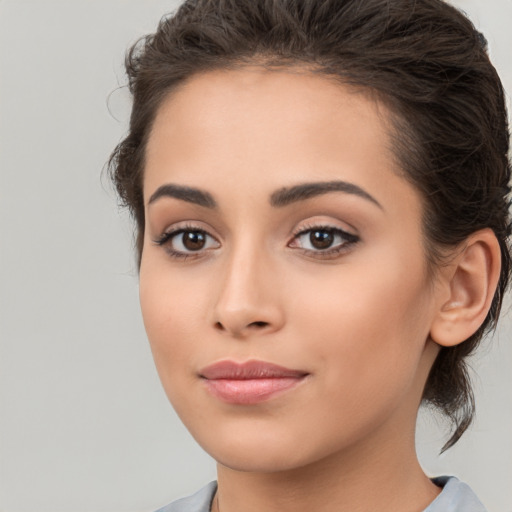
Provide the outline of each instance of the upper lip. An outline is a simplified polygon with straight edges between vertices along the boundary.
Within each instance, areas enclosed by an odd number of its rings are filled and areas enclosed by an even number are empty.
[[[258,379],[279,378],[298,378],[306,376],[308,372],[288,368],[268,362],[256,360],[251,360],[241,363],[229,360],[224,360],[212,364],[202,369],[199,373],[201,377],[211,380],[223,379],[240,380]]]

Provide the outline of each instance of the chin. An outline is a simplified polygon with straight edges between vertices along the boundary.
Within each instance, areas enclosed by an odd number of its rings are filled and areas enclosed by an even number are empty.
[[[327,456],[332,451],[332,447],[307,443],[304,438],[290,435],[290,430],[263,428],[249,429],[243,432],[223,431],[219,427],[204,437],[198,433],[194,437],[204,450],[220,464],[235,471],[269,473],[294,470],[311,464]],[[311,441],[319,441],[315,436],[309,436]]]
[[[273,473],[293,470],[307,465],[309,461],[307,457],[301,458],[295,451],[278,450],[268,447],[259,447],[255,449],[248,450],[244,448],[232,449],[228,448],[224,450],[221,448],[218,447],[213,451],[208,452],[218,463],[235,471],[245,472],[266,473]]]

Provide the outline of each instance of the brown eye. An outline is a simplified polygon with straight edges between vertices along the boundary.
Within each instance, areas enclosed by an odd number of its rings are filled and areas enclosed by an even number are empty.
[[[219,242],[212,236],[205,231],[200,229],[186,228],[180,228],[163,234],[159,239],[155,240],[156,244],[163,247],[173,257],[178,258],[192,256],[192,255],[199,256],[207,251],[211,249],[216,249],[220,247]]]
[[[309,236],[311,245],[317,249],[326,249],[330,247],[334,241],[334,234],[332,230],[327,230],[315,230],[311,231]]]
[[[188,232],[183,232],[182,237],[182,243],[185,248],[191,251],[196,251],[204,248],[206,241],[206,233],[199,231],[186,231]]]
[[[303,230],[295,236],[294,240],[290,246],[293,247],[299,247],[312,255],[318,254],[318,256],[339,253],[347,249],[352,245],[360,241],[358,236],[335,227],[323,226],[319,226]]]

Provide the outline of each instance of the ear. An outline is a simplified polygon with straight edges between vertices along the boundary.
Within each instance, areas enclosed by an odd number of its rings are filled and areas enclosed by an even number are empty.
[[[466,340],[477,331],[484,321],[490,308],[499,279],[501,266],[501,256],[500,247],[495,235],[491,229],[487,228],[472,234],[455,252],[455,256],[447,266],[439,268],[439,282],[436,287],[439,298],[430,332],[431,339],[442,346],[454,346]]]

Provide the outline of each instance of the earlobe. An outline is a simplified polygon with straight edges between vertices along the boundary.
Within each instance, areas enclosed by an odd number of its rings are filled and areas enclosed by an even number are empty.
[[[442,278],[440,299],[431,328],[430,335],[435,342],[442,346],[454,346],[464,341],[474,334],[485,320],[493,299],[500,275],[501,263],[500,247],[495,235],[491,229],[486,228],[472,234],[457,251],[453,260],[447,267],[442,269]]]

